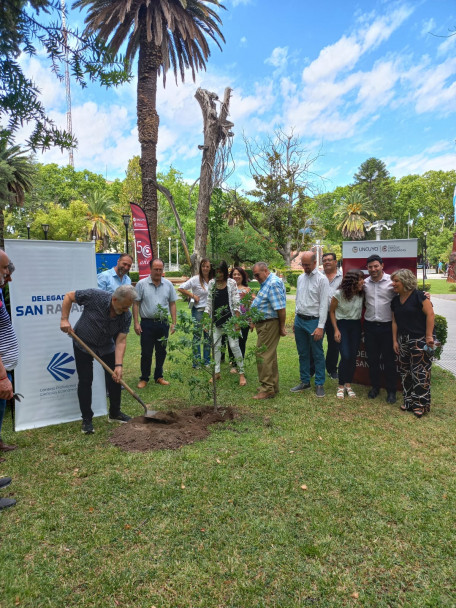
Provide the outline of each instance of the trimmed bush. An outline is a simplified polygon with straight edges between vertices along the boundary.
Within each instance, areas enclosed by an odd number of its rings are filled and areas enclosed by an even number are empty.
[[[139,272],[137,271],[130,271],[129,274],[129,276],[132,282],[135,283],[139,281]]]
[[[441,345],[437,348],[434,355],[436,359],[440,359],[441,353],[444,345],[446,344],[448,335],[448,325],[447,320],[444,316],[436,314],[434,324],[436,338],[440,341]]]
[[[297,285],[297,281],[299,277],[302,273],[303,272],[298,270],[294,271],[290,271],[285,271],[284,275],[286,279],[286,280],[291,286],[296,287]]]

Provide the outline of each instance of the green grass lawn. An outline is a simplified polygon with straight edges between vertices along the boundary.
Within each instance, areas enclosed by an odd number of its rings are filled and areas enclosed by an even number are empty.
[[[431,287],[430,294],[448,294],[452,293],[456,295],[456,291],[451,291],[450,288],[456,284],[450,283],[443,279],[430,279],[425,282],[430,283]],[[418,287],[422,287],[422,281],[418,281]]]
[[[0,513],[0,607],[25,607],[251,608],[342,607],[452,607],[456,606],[455,566],[456,424],[453,409],[456,379],[436,366],[433,371],[433,401],[431,414],[420,420],[384,402],[384,393],[374,402],[367,400],[367,387],[357,387],[358,399],[339,401],[335,397],[337,381],[326,381],[327,398],[318,400],[312,392],[293,396],[288,389],[299,381],[297,356],[292,334],[280,341],[279,356],[281,391],[276,399],[258,403],[251,399],[257,386],[255,364],[247,365],[248,387],[239,388],[227,365],[222,367],[219,404],[238,408],[240,418],[214,427],[208,439],[174,451],[131,453],[121,451],[108,443],[112,427],[105,418],[94,419],[96,435],[82,436],[79,422],[12,434],[9,416],[4,425],[4,439],[20,445],[0,466],[0,474],[13,476],[13,485],[1,492],[4,497],[13,491],[18,505]],[[175,381],[168,388],[152,384],[142,393],[146,402],[163,409],[182,409],[201,402],[190,398],[186,384]],[[125,364],[125,379],[135,387],[139,373],[139,339],[131,332]],[[134,416],[143,410],[129,395],[123,394],[123,410]],[[187,366],[181,371],[187,383],[195,372]],[[164,369],[168,378],[176,365],[168,361]]]

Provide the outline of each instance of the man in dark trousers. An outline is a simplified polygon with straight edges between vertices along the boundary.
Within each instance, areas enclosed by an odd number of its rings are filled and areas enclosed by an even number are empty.
[[[380,356],[384,367],[387,396],[386,401],[392,404],[396,402],[397,373],[396,368],[396,356],[393,349],[391,301],[395,295],[390,277],[383,269],[383,259],[378,255],[372,255],[367,259],[366,264],[369,275],[364,284],[365,297],[364,338],[371,382],[371,388],[368,394],[368,398],[373,399],[377,397],[380,391]]]
[[[166,357],[166,342],[169,334],[174,334],[177,318],[176,305],[177,295],[172,283],[163,277],[164,263],[161,259],[155,258],[150,263],[150,276],[138,282],[136,288],[138,294],[133,306],[134,325],[135,333],[141,337],[141,375],[138,385],[139,390],[146,387],[150,377],[153,352],[155,348],[156,361],[154,375],[155,383],[164,386],[170,384],[163,376],[163,367]],[[169,326],[168,313],[171,314],[172,324]],[[141,317],[141,322],[139,322],[138,312]]]
[[[74,333],[84,341],[114,372],[112,377],[106,372],[110,403],[109,420],[125,423],[131,418],[120,411],[121,395],[121,386],[118,382],[122,379],[123,361],[126,345],[126,338],[129,331],[132,316],[130,309],[137,295],[136,290],[129,284],[117,288],[113,294],[97,289],[90,289],[67,292],[62,303],[61,331],[67,333],[72,329],[69,320],[70,311],[73,303],[84,306],[83,312],[74,329]],[[78,396],[82,417],[82,432],[86,434],[94,433],[92,422],[93,413],[92,408],[93,357],[82,348],[77,342],[73,341],[76,366],[78,377]]]

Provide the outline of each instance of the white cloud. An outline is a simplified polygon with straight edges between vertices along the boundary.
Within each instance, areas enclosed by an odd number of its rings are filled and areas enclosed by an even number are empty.
[[[341,71],[353,68],[358,60],[361,53],[361,47],[353,37],[342,36],[335,44],[327,46],[320,51],[319,57],[303,70],[302,78],[305,84],[313,84],[319,81],[334,79],[337,75]]]
[[[270,56],[265,61],[265,63],[271,65],[276,68],[280,69],[284,69],[286,67],[288,59],[288,47],[277,47],[273,49],[273,50]]]
[[[240,43],[239,41],[240,46],[246,46],[247,44],[247,39],[244,35],[242,38],[241,36]]]
[[[438,47],[438,52],[439,56],[448,55],[446,54],[453,53],[456,49],[456,33],[444,39]]]
[[[444,115],[450,112],[454,112],[456,105],[456,58],[450,58],[439,65],[430,65],[428,69],[418,69],[409,75],[412,92],[411,97],[414,99],[416,112],[419,114],[426,112],[434,111],[441,115]]]
[[[441,171],[452,171],[456,165],[456,153],[451,153],[443,154],[434,156],[435,146],[431,146],[420,153],[407,157],[393,157],[385,158],[384,160],[388,167],[391,174],[398,178],[411,174],[422,174],[430,170]]]
[[[436,24],[435,19],[431,17],[430,19],[423,22],[421,31],[421,35],[425,37],[427,37],[429,34],[434,32],[436,28]]]

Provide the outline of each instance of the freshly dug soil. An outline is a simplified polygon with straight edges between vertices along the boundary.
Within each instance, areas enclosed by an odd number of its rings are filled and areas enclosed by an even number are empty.
[[[160,412],[160,422],[140,416],[133,418],[126,424],[121,424],[114,432],[110,440],[114,445],[126,451],[137,452],[142,452],[151,450],[176,449],[182,446],[205,438],[209,434],[208,425],[229,421],[234,418],[234,412],[232,408],[220,408],[216,413],[211,405],[202,407],[194,407],[184,410],[176,411]]]

